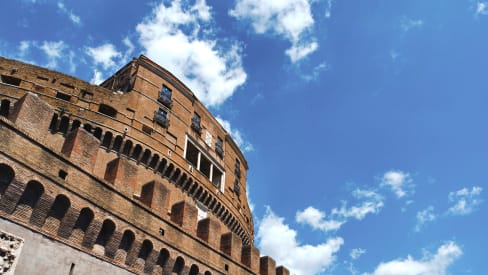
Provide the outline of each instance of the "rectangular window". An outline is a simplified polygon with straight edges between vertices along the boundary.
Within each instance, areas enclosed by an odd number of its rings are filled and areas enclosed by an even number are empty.
[[[221,158],[223,157],[223,142],[221,138],[219,137],[218,136],[217,141],[215,145],[216,146],[215,149],[217,155]]]
[[[1,80],[2,82],[7,84],[16,86],[20,86],[21,80],[21,79],[14,77],[5,75],[1,75]]]
[[[236,159],[235,164],[235,169],[234,174],[235,172],[236,177],[240,179],[241,178],[240,167],[240,163],[238,159]]]
[[[56,93],[56,98],[58,98],[65,101],[70,101],[71,97],[70,95],[59,92]]]
[[[199,115],[195,112],[193,117],[192,120],[191,124],[191,128],[199,134],[201,134],[201,124],[200,126],[201,119]]]
[[[164,109],[160,108],[159,108],[157,112],[155,114],[155,122],[159,124],[161,126],[165,128],[167,128],[169,124],[168,125],[168,120],[167,113]]]
[[[172,90],[166,86],[164,85],[163,84],[160,94],[159,101],[169,108],[171,108],[171,104]]]
[[[211,181],[214,186],[222,190],[223,177],[224,173],[213,161],[191,142],[187,140],[185,157],[187,161],[191,163],[191,164]]]

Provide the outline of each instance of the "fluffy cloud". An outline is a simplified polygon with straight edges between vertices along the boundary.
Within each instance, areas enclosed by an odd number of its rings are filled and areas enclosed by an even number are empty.
[[[481,202],[480,195],[482,191],[482,187],[474,186],[471,190],[464,188],[459,190],[455,192],[450,192],[448,198],[450,203],[455,203],[447,210],[448,214],[457,215],[466,215],[472,213]]]
[[[488,2],[477,2],[475,14],[478,15],[487,15],[488,13]]]
[[[449,242],[439,247],[436,253],[437,254],[424,256],[422,260],[416,260],[409,256],[405,259],[399,259],[388,262],[381,263],[371,275],[445,275],[450,265],[462,255],[462,251],[460,247],[453,242]]]
[[[272,0],[268,1],[252,0],[237,0],[234,9],[230,11],[230,15],[238,19],[250,22],[255,32],[259,34],[268,33],[282,37],[290,42],[291,46],[286,52],[293,63],[309,55],[317,49],[318,45],[311,33],[314,25],[314,21],[311,10],[311,5],[315,0]]]
[[[118,62],[114,61],[123,55],[118,51],[116,50],[115,46],[109,43],[107,43],[97,47],[87,47],[86,51],[89,56],[93,58],[95,65],[102,65],[103,69],[107,70],[108,69],[116,67]]]
[[[341,207],[332,209],[328,219],[325,213],[311,206],[302,211],[298,211],[295,218],[297,223],[310,225],[314,229],[324,231],[324,232],[337,230],[350,219],[362,220],[369,214],[378,213],[384,205],[382,196],[374,191],[357,189],[351,193],[355,200],[355,205],[349,206],[347,201],[343,201]]]
[[[244,139],[243,136],[239,130],[232,127],[229,121],[225,120],[218,116],[216,118],[219,122],[224,128],[232,137],[233,139],[240,148],[242,150],[245,152],[249,152],[254,150],[253,145]]]
[[[241,47],[238,43],[223,39],[220,44],[212,37],[214,33],[211,27],[212,22],[211,9],[204,0],[199,0],[192,5],[183,5],[181,1],[172,1],[169,7],[162,3],[155,7],[150,15],[137,25],[136,29],[139,36],[139,42],[149,57],[166,68],[182,80],[206,106],[216,106],[224,102],[227,98],[231,97],[237,88],[245,83],[247,76],[242,66],[241,57]]]
[[[81,18],[73,13],[71,10],[68,10],[63,2],[58,2],[57,5],[59,11],[64,14],[68,16],[71,21],[76,25],[81,25]]]
[[[48,59],[48,62],[47,67],[52,68],[56,68],[58,65],[58,61],[62,56],[63,52],[67,47],[63,41],[45,41],[40,45],[40,49],[44,52]]]
[[[302,245],[297,240],[297,232],[284,223],[284,218],[275,215],[269,207],[264,217],[260,222],[257,234],[257,239],[261,254],[272,256],[276,261],[278,265],[283,265],[290,269],[290,274],[303,275],[318,274],[325,271],[335,260],[335,253],[337,253],[344,242],[342,238],[338,237],[329,239],[325,242],[317,245]]]
[[[310,225],[312,228],[324,231],[338,230],[345,221],[331,220],[325,220],[325,213],[313,207],[309,207],[304,210],[296,212],[296,220],[298,223]]]
[[[417,232],[419,232],[426,223],[434,221],[436,218],[436,216],[433,211],[435,211],[434,210],[433,206],[430,206],[425,209],[421,211],[418,212],[416,216],[417,222],[417,223],[414,229]]]
[[[398,170],[393,170],[385,173],[382,178],[380,185],[385,186],[391,188],[398,198],[401,198],[413,193],[413,187],[412,180],[409,174]]]

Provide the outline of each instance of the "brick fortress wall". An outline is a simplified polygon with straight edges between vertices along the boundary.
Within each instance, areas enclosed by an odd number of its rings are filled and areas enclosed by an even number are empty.
[[[188,89],[172,75],[142,55],[131,62],[100,86],[95,86],[63,74],[15,61],[1,58],[0,109],[0,172],[0,216],[42,235],[131,272],[153,274],[234,274],[289,274],[285,267],[277,267],[271,257],[260,257],[259,252],[253,245],[253,224],[245,193],[246,160],[230,136]],[[171,101],[161,100],[161,90],[163,86],[171,90]],[[194,125],[195,113],[200,117],[198,128]],[[166,124],[161,121],[161,109],[165,112]],[[198,158],[196,163],[192,158],[191,149]]]

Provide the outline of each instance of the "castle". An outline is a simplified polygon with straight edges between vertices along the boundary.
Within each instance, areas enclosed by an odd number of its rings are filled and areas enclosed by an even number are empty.
[[[253,220],[246,196],[246,173],[248,165],[244,156],[232,138],[195,96],[189,88],[172,74],[143,55],[130,62],[98,86],[55,71],[0,57],[0,252],[0,274],[202,274],[237,274],[288,275],[289,271],[268,256],[262,256],[254,244]]]

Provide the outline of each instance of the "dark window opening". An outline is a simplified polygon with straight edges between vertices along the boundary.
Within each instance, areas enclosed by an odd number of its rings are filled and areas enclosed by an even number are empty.
[[[154,117],[155,122],[159,124],[161,126],[165,128],[167,128],[169,124],[168,121],[167,112],[161,108],[159,108],[157,112],[155,114],[155,119]]]
[[[205,156],[201,155],[200,164],[200,171],[208,178],[210,178],[211,163]]]
[[[98,127],[94,129],[93,135],[99,140],[101,140],[102,134],[102,129]]]
[[[34,181],[30,181],[27,185],[27,186],[20,199],[19,200],[18,204],[21,205],[26,205],[31,207],[32,209],[35,206],[44,192],[44,189],[42,185],[38,182]]]
[[[50,216],[56,219],[61,220],[66,214],[70,206],[70,201],[66,196],[62,195],[58,195],[55,200],[48,214],[48,216]]]
[[[75,88],[73,85],[65,83],[60,83],[60,85],[68,88],[73,89]]]
[[[185,264],[183,258],[179,257],[178,257],[175,262],[172,272],[177,274],[180,275],[182,272]]]
[[[162,267],[164,267],[166,264],[169,258],[169,252],[165,249],[161,249],[161,250],[158,257],[156,264]]]
[[[225,264],[224,267],[225,271],[228,271],[229,269],[229,268],[228,264]]]
[[[90,124],[84,124],[83,127],[87,132],[91,133],[91,132],[93,128]]]
[[[61,179],[65,180],[68,174],[67,172],[63,170],[59,170],[58,175]]]
[[[60,125],[58,131],[59,129],[59,132],[66,134],[68,132],[69,126],[69,118],[65,116],[64,115],[61,119]]]
[[[236,177],[240,179],[241,178],[240,163],[238,159],[236,159],[235,162],[235,169],[234,174],[235,172]]]
[[[114,108],[108,105],[104,104],[100,104],[98,112],[99,112],[108,116],[112,117],[116,117],[117,113],[117,110]]]
[[[81,122],[78,120],[74,120],[72,123],[71,127],[71,131],[72,131],[80,127],[81,126]]]
[[[81,96],[82,98],[91,99],[93,98],[93,93],[89,92],[85,89],[82,89],[81,92]]]
[[[46,77],[41,76],[37,76],[37,80],[38,79],[45,81],[47,81],[50,80]]]
[[[12,168],[4,164],[0,164],[0,194],[3,195],[15,176],[15,174]]]
[[[4,83],[15,86],[20,86],[21,80],[21,79],[14,77],[5,75],[1,75],[1,81]]]
[[[114,142],[113,147],[112,149],[117,152],[119,152],[121,148],[123,140],[121,136],[116,136]]]
[[[153,249],[153,244],[148,240],[144,240],[142,244],[141,248],[139,252],[138,258],[140,258],[144,260],[146,260],[148,256],[149,256]]]
[[[134,149],[132,153],[131,158],[136,159],[134,160],[138,160],[142,152],[142,148],[141,145],[137,144]]]
[[[67,94],[61,92],[57,92],[56,94],[56,98],[66,101],[68,101],[69,102],[71,98],[71,96]]]
[[[155,169],[159,161],[159,155],[155,154],[152,159],[149,165],[150,168]]]
[[[123,235],[122,239],[119,245],[119,249],[121,249],[127,252],[128,252],[132,245],[135,239],[135,237],[134,233],[129,230],[126,230]]]
[[[151,151],[147,149],[144,152],[142,157],[140,161],[142,162],[140,163],[147,164],[147,162],[148,162],[151,155]]]
[[[57,129],[58,119],[58,115],[56,114],[54,114],[50,123],[49,129],[51,132],[55,132]]]
[[[217,187],[220,187],[221,185],[223,173],[219,170],[214,167],[216,166],[214,166],[212,178],[212,184]]]
[[[123,146],[122,154],[128,156],[129,156],[130,153],[132,148],[132,141],[128,140],[125,143],[124,148]]]
[[[110,147],[111,141],[113,136],[111,132],[106,132],[103,139],[101,146],[108,148]]]
[[[198,150],[192,143],[188,142],[187,143],[187,149],[186,154],[186,158],[196,169],[198,162],[198,156],[199,152]]]
[[[1,101],[0,110],[0,116],[3,116],[8,118],[10,107],[10,101],[8,100],[3,100]]]
[[[192,129],[199,134],[201,134],[201,120],[200,116],[196,113],[194,113],[194,115],[192,119],[191,126]]]
[[[172,91],[167,86],[163,85],[160,95],[159,100],[162,104],[169,108],[171,108],[171,103]]]
[[[86,231],[88,227],[91,223],[94,217],[94,213],[88,208],[84,208],[80,211],[80,215],[79,215],[74,227],[74,229],[79,229],[84,232]]]
[[[159,228],[159,234],[162,236],[164,236],[165,232],[165,230],[161,228]]]
[[[199,269],[196,265],[192,265],[189,272],[189,275],[198,275],[199,273]]]
[[[216,146],[215,149],[216,154],[221,158],[223,157],[223,142],[221,138],[219,137],[218,136],[215,146]]]
[[[234,184],[234,191],[239,197],[240,195],[240,187],[238,179],[235,179]]]
[[[115,225],[112,221],[108,220],[105,220],[103,223],[101,230],[97,238],[95,243],[105,247],[108,242],[112,236],[112,235],[115,230]]]

